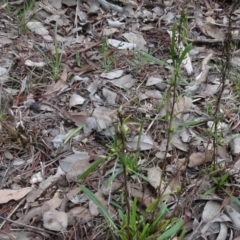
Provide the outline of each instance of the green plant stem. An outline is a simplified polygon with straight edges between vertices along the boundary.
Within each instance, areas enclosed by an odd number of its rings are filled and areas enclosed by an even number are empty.
[[[191,44],[187,45],[184,49],[179,49],[181,39],[185,40],[186,30],[185,25],[186,27],[186,11],[183,9],[179,23],[175,23],[173,26],[171,43],[170,48],[171,57],[173,62],[173,74],[170,80],[170,86],[167,93],[167,114],[168,118],[167,135],[167,140],[166,147],[163,159],[162,171],[165,172],[167,164],[167,155],[171,139],[173,120],[175,116],[174,113],[174,109],[177,99],[177,88],[181,77],[180,75],[181,65],[185,58],[187,54],[191,49]],[[167,184],[161,192],[161,188],[163,181],[163,177],[161,177],[160,182],[158,187],[157,200],[156,204],[153,211],[152,210],[151,222],[155,220],[156,211],[161,200],[161,196],[164,192],[167,187]],[[173,91],[172,103],[171,105],[170,98],[171,90]],[[170,110],[169,112],[169,108],[171,108]]]
[[[127,168],[126,163],[125,165],[123,161],[124,176],[124,180],[125,194],[125,198],[127,209],[128,222],[127,226],[127,230],[129,239],[131,239],[131,234],[129,226],[130,225],[130,221],[131,207],[129,201],[128,183],[127,182]],[[120,107],[117,113],[118,113],[119,122],[120,126],[119,125],[120,135],[120,149],[119,147],[120,152],[123,156],[124,158],[125,140],[125,129],[124,122],[122,114],[122,108]]]

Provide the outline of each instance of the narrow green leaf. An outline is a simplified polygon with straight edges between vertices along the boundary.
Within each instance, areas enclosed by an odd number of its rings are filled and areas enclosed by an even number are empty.
[[[169,229],[163,233],[160,237],[157,238],[157,240],[161,240],[168,239],[172,236],[176,235],[181,228],[182,228],[184,223],[183,219],[179,219],[177,223]]]
[[[132,205],[131,214],[131,226],[134,232],[138,231],[137,230],[137,224],[136,226],[137,218],[137,209],[136,211],[137,207],[137,198],[135,197]]]
[[[178,125],[179,127],[182,126],[182,127],[193,126],[197,125],[202,122],[200,120],[196,120],[194,121],[189,121],[181,123]]]
[[[112,229],[117,230],[118,230],[118,229],[116,225],[112,219],[111,215],[109,213],[101,203],[91,191],[84,186],[79,184],[78,185],[83,192],[96,204],[99,209],[99,211],[103,214],[105,218],[109,223]]]
[[[149,60],[162,65],[169,65],[167,63],[149,54],[141,50],[136,49],[137,52],[144,57],[145,57]]]
[[[78,179],[83,179],[85,178],[92,172],[104,161],[105,161],[105,158],[103,158],[95,162],[85,171],[80,175],[79,174]]]
[[[149,182],[149,179],[145,176],[131,169],[128,170],[130,171],[142,178],[144,180]]]
[[[159,200],[157,199],[155,200],[147,206],[146,211],[148,213],[154,212],[153,211],[156,207],[157,203],[158,205]]]
[[[185,58],[187,54],[192,48],[192,44],[188,44],[181,53],[180,57],[178,61],[178,62],[180,65]]]
[[[121,169],[117,171],[112,175],[110,175],[112,176],[108,178],[106,185],[106,187],[110,187],[109,186],[116,177],[123,172],[123,169]]]
[[[206,191],[203,195],[204,196],[206,196],[211,193],[215,191],[216,189],[216,187],[214,187]]]
[[[140,239],[146,239],[144,238],[148,237],[149,233],[149,223],[146,223],[144,226],[142,231],[140,235]]]
[[[77,51],[76,54],[76,61],[78,66],[80,67],[81,65],[81,61],[79,51]]]
[[[80,126],[71,132],[66,138],[64,142],[65,145],[77,132],[79,132],[83,127],[83,125]]]
[[[176,51],[175,53],[176,40],[177,24],[178,23],[174,23],[172,29],[172,35],[170,49],[171,57],[173,61],[175,59]]]
[[[166,205],[164,204],[163,203],[160,207],[160,210],[154,220],[150,227],[151,227],[151,231],[152,231],[157,228],[157,226],[159,223],[161,219],[165,214],[169,212],[169,211]]]
[[[236,203],[240,206],[240,201],[237,197],[233,196],[230,192],[226,191],[224,188],[220,188],[232,199],[232,201]]]

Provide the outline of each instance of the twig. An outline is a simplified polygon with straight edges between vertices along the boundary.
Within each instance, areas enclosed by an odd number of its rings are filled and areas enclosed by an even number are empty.
[[[35,227],[28,225],[15,221],[5,218],[1,216],[0,215],[0,219],[5,220],[11,223],[13,223],[20,226],[24,227],[29,228],[37,232],[41,232],[46,233],[53,234],[55,235],[57,233],[48,230]]]
[[[96,43],[83,49],[78,52],[80,53],[84,53],[88,51],[90,49],[94,47],[99,46],[102,42],[101,43],[100,41]],[[69,57],[68,55],[67,60],[71,58],[75,55],[76,55],[76,52],[72,53]]]
[[[219,43],[223,43],[224,41],[224,39],[188,39],[189,41],[196,44],[197,43],[206,43],[210,44]],[[240,41],[240,37],[234,37],[233,36],[232,41]]]
[[[25,200],[25,198],[23,198],[18,204],[7,217],[1,224],[0,227],[1,230],[2,228],[9,219],[14,213],[18,208]]]

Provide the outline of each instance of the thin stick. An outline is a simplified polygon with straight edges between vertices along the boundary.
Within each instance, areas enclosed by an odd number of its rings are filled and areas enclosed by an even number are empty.
[[[23,198],[19,203],[12,211],[2,223],[1,222],[0,229],[2,229],[2,228],[8,220],[15,212],[18,208],[25,200],[25,198]]]
[[[48,230],[35,227],[28,225],[18,222],[5,218],[1,216],[0,215],[0,219],[5,220],[11,223],[13,223],[20,226],[32,229],[33,230],[38,232],[42,232],[52,234],[57,234],[54,232],[52,232]]]

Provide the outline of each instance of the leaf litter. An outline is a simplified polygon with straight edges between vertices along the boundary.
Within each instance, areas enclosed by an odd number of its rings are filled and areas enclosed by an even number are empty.
[[[124,125],[129,134],[126,140],[126,146],[129,152],[140,152],[139,175],[133,175],[127,181],[132,198],[136,197],[143,206],[148,207],[156,198],[159,189],[167,195],[165,201],[172,206],[179,208],[187,230],[184,239],[238,239],[240,230],[239,221],[240,212],[238,194],[239,190],[239,114],[238,49],[237,44],[232,61],[235,70],[229,77],[222,95],[220,108],[224,118],[216,127],[219,138],[214,144],[209,135],[214,134],[213,107],[221,88],[220,66],[222,42],[226,35],[230,3],[182,1],[123,1],[36,1],[32,8],[24,4],[24,1],[11,1],[0,4],[0,84],[1,178],[0,201],[2,205],[1,223],[2,239],[50,239],[61,235],[62,239],[75,239],[71,236],[85,232],[80,239],[107,239],[105,228],[98,232],[98,220],[103,218],[102,213],[94,202],[83,193],[77,185],[80,183],[93,190],[94,195],[110,213],[113,219],[118,219],[116,204],[124,205],[119,195],[123,187],[122,174],[118,165],[114,167],[112,161],[107,161],[101,164],[82,181],[77,178],[100,159],[107,156],[117,128],[118,110],[122,106],[124,117],[132,119]],[[172,103],[164,97],[171,93],[169,82],[172,72],[169,49],[173,23],[179,18],[180,10],[188,6],[187,34],[194,46],[182,63],[183,78],[178,90],[179,97],[173,110],[174,116],[173,123],[174,129],[168,148],[166,134],[167,122],[164,118]],[[234,10],[234,39],[238,42],[239,7]],[[182,52],[187,42],[180,42],[176,36],[176,45]],[[64,142],[77,126],[80,130],[74,133],[69,143]],[[208,172],[213,162],[219,165],[218,170]],[[223,177],[230,173],[231,181],[224,182]],[[177,191],[176,186],[181,186],[181,198]],[[152,56],[140,54],[139,50],[147,52]],[[165,157],[167,162],[166,169],[162,164]],[[114,205],[110,204],[112,199],[118,202]],[[218,152],[213,151],[216,143]],[[85,227],[80,230],[79,223]],[[16,232],[20,227],[24,231]],[[114,174],[117,176],[109,182]]]

